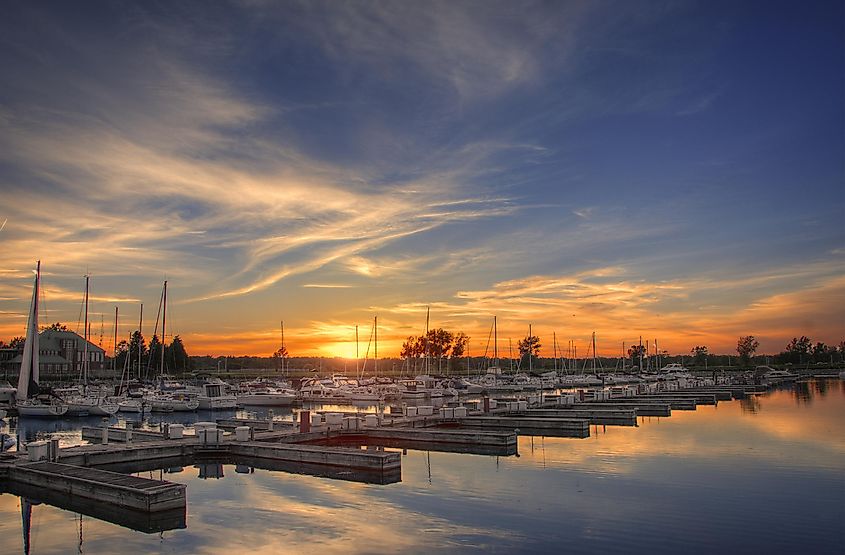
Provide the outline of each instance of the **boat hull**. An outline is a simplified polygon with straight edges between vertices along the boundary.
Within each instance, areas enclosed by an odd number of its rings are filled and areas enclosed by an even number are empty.
[[[267,394],[265,395],[251,394],[245,395],[237,395],[237,405],[262,406],[291,406],[294,402],[296,398],[293,396],[285,394]]]
[[[68,407],[65,405],[18,405],[17,407],[19,416],[23,417],[46,418],[54,418],[64,416],[68,411]]]

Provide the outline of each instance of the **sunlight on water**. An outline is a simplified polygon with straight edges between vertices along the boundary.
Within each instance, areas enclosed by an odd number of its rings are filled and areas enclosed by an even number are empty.
[[[389,485],[373,485],[230,465],[198,465],[139,474],[188,484],[188,528],[149,535],[83,516],[42,504],[32,507],[31,553],[65,553],[79,549],[87,553],[136,552],[187,553],[269,553],[313,551],[322,553],[471,551],[512,553],[521,552],[771,552],[841,553],[845,545],[841,523],[845,522],[845,381],[820,379],[745,400],[700,407],[695,411],[673,411],[671,418],[641,417],[638,427],[592,426],[589,439],[526,437],[519,438],[519,456],[502,457],[407,450],[402,459],[402,482]],[[0,497],[0,553],[23,552],[20,498],[6,493]],[[72,424],[62,435],[73,436]]]

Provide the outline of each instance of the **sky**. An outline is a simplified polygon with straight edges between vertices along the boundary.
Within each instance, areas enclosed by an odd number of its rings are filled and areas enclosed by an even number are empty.
[[[291,355],[354,356],[356,324],[364,354],[377,315],[380,356],[396,356],[403,338],[423,333],[426,324],[470,334],[470,355],[483,354],[496,315],[500,355],[531,330],[541,338],[543,356],[574,343],[582,354],[595,331],[599,354],[616,355],[641,336],[676,354],[704,344],[713,352],[734,353],[739,335],[756,335],[762,352],[779,352],[794,335],[835,344],[845,339],[845,9],[842,2],[600,1],[244,2],[4,2],[0,36],[0,340],[24,334],[36,259],[42,262],[42,325],[59,321],[79,331],[85,274],[90,274],[92,332],[112,346],[114,308],[119,307],[119,339],[138,327],[139,304],[144,302],[144,335],[151,336],[163,281],[168,280],[168,336],[179,334],[190,354],[269,355],[279,346],[281,321]]]

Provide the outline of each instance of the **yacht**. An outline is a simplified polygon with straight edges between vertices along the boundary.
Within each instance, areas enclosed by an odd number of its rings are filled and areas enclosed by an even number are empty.
[[[763,378],[771,382],[778,383],[793,381],[795,381],[799,376],[786,370],[782,370],[774,369],[768,366],[757,366],[755,370],[755,374],[762,374]]]
[[[279,389],[267,388],[263,390],[257,390],[241,393],[236,396],[236,402],[238,405],[261,406],[291,406],[297,398],[296,392],[286,389]]]

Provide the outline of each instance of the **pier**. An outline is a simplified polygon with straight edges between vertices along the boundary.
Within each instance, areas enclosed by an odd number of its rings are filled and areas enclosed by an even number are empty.
[[[14,465],[8,469],[8,477],[9,481],[36,487],[40,490],[46,490],[94,500],[107,504],[114,504],[137,511],[152,512],[164,511],[172,509],[184,509],[186,497],[186,485],[142,478],[88,467],[83,467],[48,461],[39,461]]]
[[[555,437],[568,437],[585,438],[590,436],[590,420],[571,418],[541,417],[502,415],[495,415],[493,416],[469,416],[461,419],[460,423],[462,427],[474,428],[518,430],[518,435],[529,435]]]
[[[58,449],[58,441],[29,443],[26,452],[5,454],[0,457],[0,475],[3,491],[44,500],[54,505],[146,532],[185,527],[186,489],[184,485],[128,475],[155,469],[198,466],[201,478],[221,477],[224,463],[249,471],[256,468],[373,484],[388,484],[401,481],[402,453],[386,449],[411,449],[502,456],[518,455],[518,435],[579,438],[589,438],[592,425],[637,426],[639,417],[670,417],[673,410],[695,410],[698,405],[715,405],[721,400],[740,399],[769,390],[765,385],[713,385],[694,388],[644,392],[611,398],[606,390],[600,400],[584,401],[571,394],[553,395],[529,394],[500,401],[484,397],[479,401],[454,402],[439,408],[427,405],[392,407],[390,412],[304,411],[288,421],[251,418],[222,418],[214,422],[196,422],[194,434],[184,434],[183,424],[163,424],[159,430],[87,426],[82,428],[82,438],[90,444]]]

